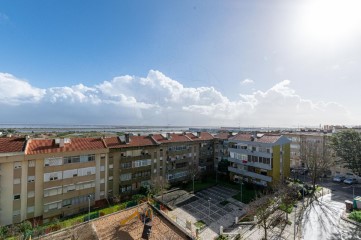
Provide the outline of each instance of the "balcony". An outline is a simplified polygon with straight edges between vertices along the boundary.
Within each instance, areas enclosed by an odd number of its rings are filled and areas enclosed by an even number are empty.
[[[272,158],[272,153],[263,152],[255,151],[244,149],[232,148],[228,148],[229,152],[233,152],[242,154],[255,156],[267,158]]]
[[[272,170],[272,169],[271,165],[261,163],[257,162],[242,161],[242,160],[237,159],[229,157],[228,156],[228,161],[239,164],[247,166],[250,166],[262,169],[268,170]]]
[[[228,170],[231,172],[245,176],[253,178],[262,180],[267,182],[271,182],[272,181],[272,177],[259,174],[252,172],[247,171],[236,168],[230,167],[228,167]]]

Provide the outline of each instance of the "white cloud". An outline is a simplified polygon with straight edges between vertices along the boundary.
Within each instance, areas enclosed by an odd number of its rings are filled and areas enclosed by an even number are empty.
[[[15,105],[23,103],[32,102],[37,102],[44,96],[45,90],[33,87],[27,82],[23,80],[18,79],[12,75],[7,73],[0,73],[0,103]]]
[[[251,79],[246,79],[242,81],[241,80],[241,85],[245,85],[252,84],[255,82]]]
[[[0,104],[7,112],[7,122],[22,113],[30,117],[26,120],[38,122],[41,117],[41,121],[59,123],[63,122],[78,123],[162,125],[172,124],[177,125],[252,126],[285,126],[325,124],[347,124],[350,120],[349,114],[344,107],[337,103],[315,102],[297,95],[296,91],[290,87],[291,82],[287,80],[281,81],[266,91],[258,90],[249,95],[240,94],[239,99],[231,100],[213,87],[209,86],[194,88],[184,86],[179,82],[168,77],[158,71],[150,70],[147,77],[121,76],[94,86],[87,86],[82,84],[44,89],[35,88],[25,81],[18,79],[10,74],[0,73]],[[5,121],[5,116],[1,116],[0,121]]]

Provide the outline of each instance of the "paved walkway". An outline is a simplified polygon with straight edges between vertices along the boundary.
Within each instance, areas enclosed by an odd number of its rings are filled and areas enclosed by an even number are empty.
[[[206,224],[205,228],[201,230],[199,237],[204,240],[213,239],[219,235],[220,226],[228,227],[234,224],[236,216],[237,217],[244,215],[243,204],[234,202],[231,198],[233,195],[237,194],[237,191],[220,186],[214,186],[216,187],[209,188],[196,193],[197,200],[184,205],[168,213],[168,215],[180,225],[186,227],[188,222],[191,226],[191,231],[194,236],[195,234],[195,229],[194,222],[202,221]]]

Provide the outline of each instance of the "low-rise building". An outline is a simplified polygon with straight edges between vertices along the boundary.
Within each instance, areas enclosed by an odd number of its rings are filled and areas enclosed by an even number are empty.
[[[290,140],[282,135],[260,134],[249,134],[239,133],[228,140],[229,147],[228,149],[229,155],[228,159],[230,163],[229,169],[231,180],[237,182],[242,181],[249,182],[264,186],[270,186],[278,183],[290,175]]]

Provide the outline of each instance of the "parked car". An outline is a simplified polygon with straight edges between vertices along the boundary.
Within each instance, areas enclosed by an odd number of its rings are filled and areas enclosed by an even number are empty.
[[[343,182],[346,178],[343,176],[335,176],[333,179],[334,182]]]
[[[347,184],[356,184],[358,182],[357,179],[353,178],[348,178],[343,181],[343,182]]]

